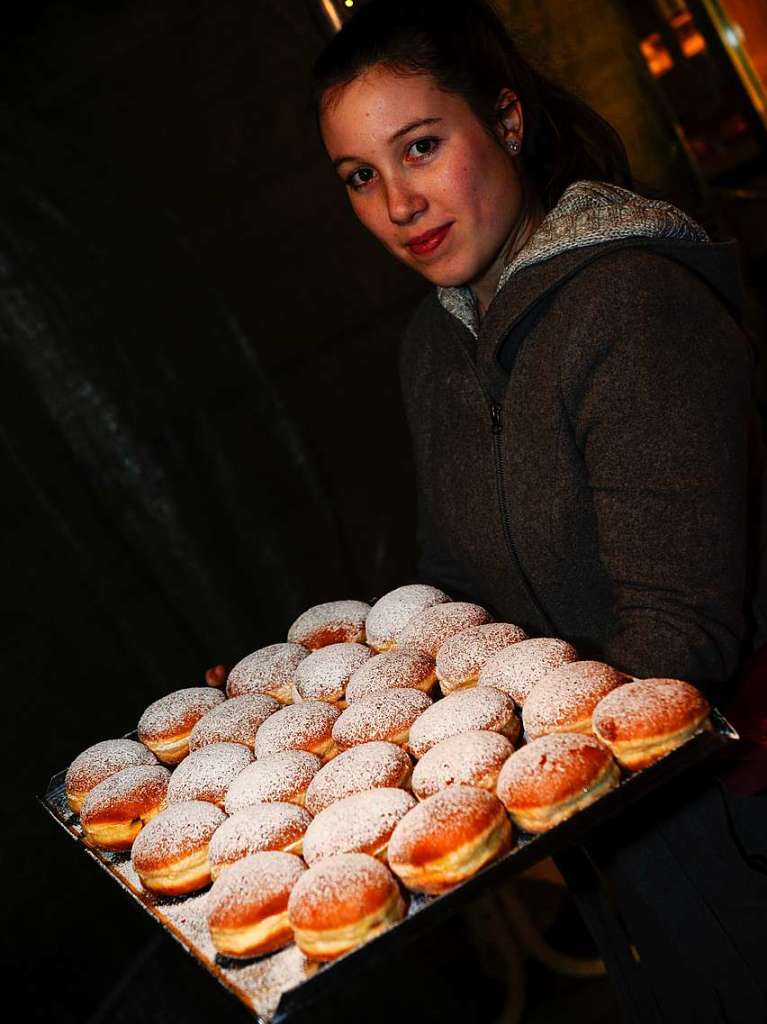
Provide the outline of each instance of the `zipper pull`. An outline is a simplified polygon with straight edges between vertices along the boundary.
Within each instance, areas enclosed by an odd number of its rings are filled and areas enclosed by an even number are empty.
[[[501,416],[502,408],[498,403],[493,403],[491,407],[492,431],[493,435],[498,435],[502,433],[502,421]]]

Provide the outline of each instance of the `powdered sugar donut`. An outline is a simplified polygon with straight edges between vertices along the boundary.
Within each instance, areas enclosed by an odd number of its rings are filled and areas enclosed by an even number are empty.
[[[253,760],[253,755],[243,745],[232,743],[213,743],[205,746],[191,753],[174,771],[168,787],[167,800],[169,804],[185,801],[196,800],[208,801],[215,804],[223,809],[226,793],[231,783]]]
[[[399,587],[380,598],[371,608],[366,621],[366,640],[370,647],[379,652],[386,651],[395,645],[396,637],[414,616],[433,606],[451,601],[450,597],[440,589],[425,584],[412,584]]]
[[[345,692],[351,675],[373,657],[373,652],[363,644],[355,643],[340,643],[329,645],[315,651],[298,666],[295,678],[295,688],[299,700],[321,700],[342,708],[346,707]]]
[[[426,651],[435,658],[441,646],[452,636],[472,626],[481,625],[491,621],[491,615],[479,605],[465,602],[451,602],[433,606],[414,616],[398,635],[396,639],[396,647],[412,645]]]
[[[223,870],[243,857],[260,851],[279,850],[300,855],[305,833],[312,819],[305,809],[294,804],[274,802],[247,807],[233,815],[221,824],[210,841],[209,856],[212,878],[217,878]]]
[[[328,760],[337,752],[332,737],[332,728],[340,713],[339,709],[325,702],[308,700],[284,708],[271,717],[260,727],[255,740],[255,754],[258,759],[289,750],[305,750]]]
[[[227,696],[231,698],[248,694],[259,694],[273,697],[282,704],[291,704],[295,673],[299,665],[310,653],[305,647],[294,643],[277,643],[256,650],[237,663],[231,671],[227,680],[226,688]]]
[[[398,824],[390,840],[388,853],[390,867],[410,890],[421,892],[440,893],[471,877],[487,864],[508,851],[512,844],[512,829],[503,806],[496,796],[486,790],[463,786],[455,786],[442,790],[413,807]]]
[[[314,754],[299,749],[267,756],[254,762],[244,769],[232,782],[225,797],[225,809],[228,814],[234,814],[243,808],[261,803],[289,802],[303,807],[308,786],[322,766],[322,760]]]
[[[481,670],[488,659],[503,649],[527,639],[527,634],[518,626],[508,623],[493,622],[468,628],[454,635],[444,642],[438,652],[436,660],[436,671],[443,694],[448,694],[459,689],[476,685]]]
[[[170,774],[167,769],[156,763],[131,766],[113,774],[91,789],[84,799],[81,808],[81,821],[85,842],[90,846],[112,851],[120,851],[129,849],[142,828],[164,807]]]
[[[556,638],[536,638],[525,640],[506,648],[494,655],[486,662],[479,675],[478,684],[493,686],[509,694],[520,707],[524,704],[533,686],[556,668],[578,660],[578,653],[571,644]]]
[[[96,743],[77,756],[68,769],[65,776],[65,786],[68,803],[73,812],[78,813],[85,797],[94,787],[116,773],[128,767],[157,764],[157,760],[153,753],[141,743],[125,738],[117,738]]]
[[[298,946],[307,957],[321,961],[333,960],[384,931],[406,915],[406,905],[395,878],[381,862],[365,854],[351,853],[325,858],[308,869],[296,882],[288,901],[288,916]]]
[[[432,704],[431,699],[420,690],[398,688],[374,693],[355,702],[342,712],[333,728],[333,739],[340,750],[364,743],[380,740],[406,747],[412,723]]]
[[[193,687],[175,691],[153,702],[143,713],[138,724],[138,737],[157,757],[163,764],[176,765],[189,754],[189,737],[194,725],[214,707],[224,701],[224,695],[216,689],[208,687]]]
[[[212,803],[201,801],[191,801],[169,805],[144,827],[134,842],[131,853],[134,868],[146,889],[165,895],[182,895],[205,887],[211,882],[208,849],[212,836],[225,819],[224,813]]]
[[[399,688],[417,689],[427,693],[431,691],[436,680],[435,660],[430,654],[415,647],[402,647],[376,655],[354,672],[348,683],[346,691],[346,699],[349,704],[378,691]]]
[[[344,751],[317,772],[307,788],[305,804],[311,814],[316,815],[335,802],[355,793],[376,788],[405,787],[410,779],[412,764],[409,757],[402,748],[389,742],[376,741],[357,745]]]
[[[267,696],[254,694],[230,698],[212,709],[196,723],[190,735],[189,746],[192,752],[209,744],[223,742],[238,743],[252,750],[257,730],[266,719],[282,707],[279,701]]]
[[[523,722],[527,739],[533,739],[553,732],[592,732],[592,712],[603,697],[618,686],[628,681],[630,677],[606,664],[594,661],[581,661],[566,664],[551,672],[535,685],[528,696],[523,709]]]
[[[513,745],[521,731],[520,722],[516,715],[514,702],[508,695],[491,687],[475,687],[456,692],[436,702],[419,717],[410,729],[409,748],[416,758],[421,758],[438,743],[452,736],[475,730],[486,730],[503,733]]]
[[[446,738],[431,748],[416,765],[412,779],[412,789],[420,801],[451,785],[465,785],[486,789],[494,794],[500,770],[514,749],[508,739],[500,733],[483,730],[473,730]]]
[[[586,734],[561,732],[544,736],[529,743],[511,755],[501,770],[497,786],[497,793],[514,821],[521,829],[534,833],[544,832],[570,817],[578,811],[599,799],[602,795],[618,784],[620,776],[618,767],[609,752],[595,737]]]
[[[288,640],[314,650],[331,644],[353,642],[365,642],[365,622],[370,609],[368,604],[354,600],[341,600],[316,605],[301,614],[290,627],[288,634]]]
[[[306,832],[303,851],[304,858],[309,865],[331,855],[351,852],[366,853],[385,861],[389,838],[398,822],[417,802],[410,793],[398,788],[378,788],[356,793],[337,801],[322,811],[313,819]]]
[[[288,921],[287,912],[288,899],[293,887],[306,868],[300,858],[292,854],[278,851],[251,854],[233,865],[215,881],[207,899],[207,920],[212,941],[219,953],[229,957],[256,957],[279,949],[292,941],[293,933]]]
[[[597,704],[593,717],[594,730],[598,739],[607,745],[621,764],[632,770],[645,768],[684,742],[697,732],[710,727],[710,705],[703,695],[690,683],[672,679],[646,679],[629,682],[608,694]]]

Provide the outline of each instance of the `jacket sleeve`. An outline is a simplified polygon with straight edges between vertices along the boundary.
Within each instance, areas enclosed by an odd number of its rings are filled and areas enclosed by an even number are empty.
[[[747,444],[750,403],[750,361],[745,337],[710,286],[681,264],[658,255],[635,252],[587,269],[599,300],[588,305],[579,324],[578,341],[569,352],[561,383],[563,397],[584,463],[596,517],[600,556],[614,588],[615,623],[604,651],[605,660],[637,676],[678,677],[713,689],[731,677],[737,668],[743,631],[746,531]]]

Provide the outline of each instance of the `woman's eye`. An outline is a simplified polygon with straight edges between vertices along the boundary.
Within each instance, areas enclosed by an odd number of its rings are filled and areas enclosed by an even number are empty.
[[[408,154],[414,156],[416,159],[432,155],[439,146],[440,140],[436,138],[429,137],[419,139],[410,144],[408,148]]]
[[[360,190],[373,179],[374,173],[372,169],[368,167],[361,167],[348,176],[345,181],[346,185],[355,190]]]

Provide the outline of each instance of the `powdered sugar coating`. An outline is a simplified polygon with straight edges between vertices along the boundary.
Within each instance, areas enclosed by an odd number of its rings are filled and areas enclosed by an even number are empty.
[[[495,791],[498,774],[514,748],[507,738],[499,733],[483,730],[474,730],[449,737],[432,747],[417,764],[413,772],[412,787],[417,797],[422,800],[445,788],[455,785],[468,785]]]
[[[281,851],[264,851],[247,855],[233,864],[215,880],[209,894],[207,904],[208,921],[211,926],[221,925],[231,928],[249,919],[259,907],[268,908],[269,913],[278,913],[280,908],[286,909],[289,894],[298,879],[307,869],[299,856]]]
[[[283,704],[290,703],[295,673],[298,666],[310,653],[305,647],[295,643],[277,643],[258,649],[239,661],[232,669],[227,680],[226,689],[228,698],[249,694],[261,694],[273,696]]]
[[[478,605],[466,602],[451,602],[433,606],[414,616],[398,635],[396,641],[398,647],[411,644],[424,650],[436,658],[439,649],[450,637],[472,626],[482,625],[491,621],[491,616],[485,609]]]
[[[396,827],[389,844],[389,857],[393,870],[399,871],[400,865],[419,864],[440,858],[470,843],[479,835],[506,817],[503,806],[496,796],[484,789],[459,785],[443,789],[414,806]]]
[[[356,923],[365,913],[387,904],[397,891],[397,884],[392,874],[380,861],[366,854],[351,853],[325,858],[311,867],[299,878],[290,895],[288,906],[289,921],[293,927],[317,930],[324,928],[333,929]]]
[[[431,700],[425,693],[414,689],[399,688],[373,693],[360,699],[343,711],[334,726],[332,736],[339,748],[343,749],[376,740],[392,741],[404,743],[411,726],[422,713],[433,704]]]
[[[452,736],[475,730],[485,730],[501,732],[514,742],[519,734],[519,722],[514,712],[514,702],[508,695],[491,687],[482,687],[460,690],[436,702],[418,718],[410,729],[409,748],[418,759],[438,743]]]
[[[201,849],[206,849],[214,833],[226,818],[224,812],[211,803],[202,801],[188,801],[169,805],[147,824],[140,833],[133,845],[131,856],[133,864],[139,874],[147,870],[152,870],[185,857]]]
[[[303,612],[293,623],[288,632],[288,641],[301,644],[314,650],[334,643],[353,642],[365,642],[365,622],[371,606],[363,602],[354,600],[341,600],[316,605]]]
[[[486,662],[479,675],[478,684],[493,686],[509,694],[519,706],[523,705],[534,685],[555,669],[578,660],[578,653],[572,645],[560,639],[547,637],[523,640],[495,654]]]
[[[332,728],[340,713],[336,707],[321,701],[306,700],[298,704],[287,706],[272,716],[260,727],[255,739],[255,754],[258,759],[286,750],[303,749],[311,751],[319,746],[323,746],[330,742]]]
[[[270,755],[256,761],[244,769],[232,782],[225,797],[225,808],[228,814],[234,814],[244,808],[261,803],[288,802],[303,805],[306,788],[322,766],[321,758],[309,752],[294,750]]]
[[[376,655],[354,672],[348,683],[346,691],[346,699],[349,704],[375,692],[388,689],[403,688],[421,689],[425,692],[432,687],[435,677],[435,660],[429,653],[412,646],[399,648]]]
[[[257,694],[250,694],[228,699],[211,710],[197,722],[191,732],[189,741],[190,751],[194,751],[208,744],[223,742],[238,743],[252,750],[257,730],[269,716],[279,710],[282,706],[279,701],[269,696]]]
[[[205,800],[223,807],[226,794],[231,783],[253,760],[253,755],[243,745],[232,743],[212,743],[193,752],[175,769],[168,788],[168,803],[196,800]]]
[[[335,802],[355,793],[377,788],[404,786],[410,775],[411,761],[408,755],[397,745],[382,740],[356,745],[346,750],[320,769],[310,783],[306,793],[306,808],[315,816]]]
[[[193,687],[178,690],[166,695],[149,705],[140,718],[138,725],[138,735],[141,740],[157,741],[191,731],[194,724],[214,707],[224,701],[224,695],[216,689],[208,687]]]
[[[123,819],[132,807],[136,812],[135,817],[141,816],[139,812],[142,808],[155,806],[164,802],[171,774],[167,768],[155,763],[151,764],[135,765],[121,770],[111,775],[92,789],[84,799],[81,809],[81,820],[84,826],[95,819],[113,818]]]
[[[532,741],[513,753],[503,767],[498,779],[497,792],[507,807],[555,803],[589,787],[612,763],[610,752],[591,734],[561,732],[548,734]]]
[[[233,815],[221,824],[210,841],[209,858],[212,868],[217,869],[232,863],[249,854],[269,850],[280,850],[292,845],[302,838],[312,820],[311,815],[303,808],[291,803],[278,803],[274,802],[247,807]]]
[[[110,776],[126,768],[138,765],[154,765],[158,763],[156,757],[143,744],[130,739],[118,738],[98,742],[79,754],[70,765],[65,776],[65,787],[68,793],[85,794]]]
[[[600,701],[594,712],[593,723],[598,736],[611,742],[617,739],[653,737],[676,732],[689,724],[702,723],[708,716],[710,709],[709,703],[696,687],[682,680],[654,678],[629,682],[608,694]]]
[[[592,731],[591,715],[598,702],[613,689],[628,681],[629,677],[608,665],[594,661],[580,661],[564,665],[552,671],[535,685],[528,696],[523,709],[523,719],[526,735],[531,739],[553,732],[564,731]]]
[[[417,803],[410,793],[398,788],[378,788],[372,790],[355,793],[332,804],[317,815],[310,824],[304,838],[303,856],[307,863],[311,864],[326,857],[343,853],[356,852],[381,856],[395,827],[405,814]]]
[[[343,700],[350,676],[373,656],[373,652],[363,644],[355,643],[339,643],[328,645],[315,651],[298,666],[295,678],[295,687],[301,700],[311,699],[332,702]]]
[[[412,584],[399,587],[383,596],[373,605],[366,619],[366,633],[367,641],[373,648],[381,650],[394,643],[397,636],[414,616],[433,606],[451,601],[450,597],[440,589],[425,584]]]
[[[493,622],[467,628],[454,635],[444,642],[438,652],[436,660],[436,670],[443,692],[447,693],[461,686],[475,682],[482,668],[489,659],[503,649],[527,639],[527,635],[521,627],[508,623]]]

